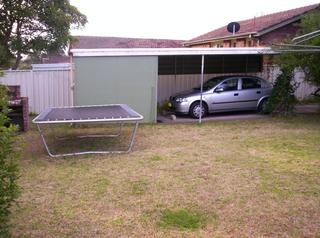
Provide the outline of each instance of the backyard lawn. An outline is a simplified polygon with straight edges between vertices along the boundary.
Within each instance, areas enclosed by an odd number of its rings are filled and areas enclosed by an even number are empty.
[[[310,114],[288,118],[271,118],[243,121],[208,122],[200,126],[196,124],[158,125],[145,124],[140,126],[132,153],[121,155],[93,155],[53,159],[47,157],[39,136],[33,125],[30,132],[19,136],[23,147],[19,184],[22,188],[18,206],[13,211],[11,229],[14,237],[320,237],[320,114]],[[70,141],[54,145],[63,151],[78,147],[95,146],[95,143],[76,142]],[[62,131],[69,132],[72,128],[64,127]],[[89,128],[98,132],[100,128]],[[96,145],[104,145],[101,141]]]

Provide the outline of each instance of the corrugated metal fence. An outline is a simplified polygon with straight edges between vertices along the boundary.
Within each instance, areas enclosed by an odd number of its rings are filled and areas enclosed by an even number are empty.
[[[73,102],[72,97],[71,82],[70,77],[70,70],[41,70],[37,71],[33,70],[10,70],[4,72],[4,77],[0,77],[0,83],[7,85],[21,85],[21,96],[28,97],[29,99],[29,112],[39,113],[46,108],[50,107],[67,106],[71,106]]]

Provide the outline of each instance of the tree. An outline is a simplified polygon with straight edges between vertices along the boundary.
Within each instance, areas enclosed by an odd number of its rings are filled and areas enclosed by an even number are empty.
[[[272,93],[267,103],[265,113],[274,113],[286,115],[290,114],[292,112],[297,101],[294,95],[296,89],[298,85],[293,79],[294,74],[296,69],[300,69],[304,71],[306,81],[318,87],[314,94],[315,96],[320,90],[320,69],[319,65],[320,59],[320,52],[304,51],[299,52],[289,50],[288,52],[282,52],[277,61],[280,66],[280,73],[275,82]],[[303,35],[314,32],[320,29],[320,12],[314,12],[303,17],[299,25],[300,29],[299,35]],[[320,36],[309,39],[309,40],[302,42],[308,46],[301,45],[291,47],[295,49],[309,49],[315,46],[320,47]]]
[[[24,55],[28,55],[32,57],[39,57],[43,54],[47,54],[60,52],[67,47],[72,38],[70,34],[70,29],[83,27],[87,21],[86,16],[79,12],[78,9],[70,4],[69,0],[0,0],[0,67],[5,67],[12,66],[13,70],[18,67],[21,60]]]
[[[320,59],[320,52],[309,52],[311,53],[304,52],[299,53],[289,53],[283,54],[280,58],[280,64],[284,66],[284,67],[299,68],[303,70],[305,74],[305,80],[310,83],[314,85],[318,88],[314,94],[320,96],[320,69],[319,65]],[[300,25],[300,35],[303,35],[320,30],[320,12],[315,12],[309,14],[302,18]],[[320,35],[302,43],[303,45],[318,46],[320,50]]]

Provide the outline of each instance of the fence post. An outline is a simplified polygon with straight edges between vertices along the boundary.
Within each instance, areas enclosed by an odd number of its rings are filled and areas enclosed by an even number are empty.
[[[74,57],[70,56],[70,69],[69,78],[70,76],[69,81],[69,98],[71,106],[74,106],[74,88],[75,84],[74,79],[74,69],[73,58]]]

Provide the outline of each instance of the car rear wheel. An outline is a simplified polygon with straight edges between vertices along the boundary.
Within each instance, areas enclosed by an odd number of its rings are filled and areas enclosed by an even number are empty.
[[[268,99],[263,99],[259,104],[258,108],[258,112],[262,112],[262,113],[266,111],[266,107]]]
[[[196,102],[192,104],[189,111],[190,116],[194,118],[199,118],[201,114],[201,117],[205,117],[207,115],[208,111],[208,109],[205,103],[203,101],[202,106],[201,108],[200,106],[200,102]]]

